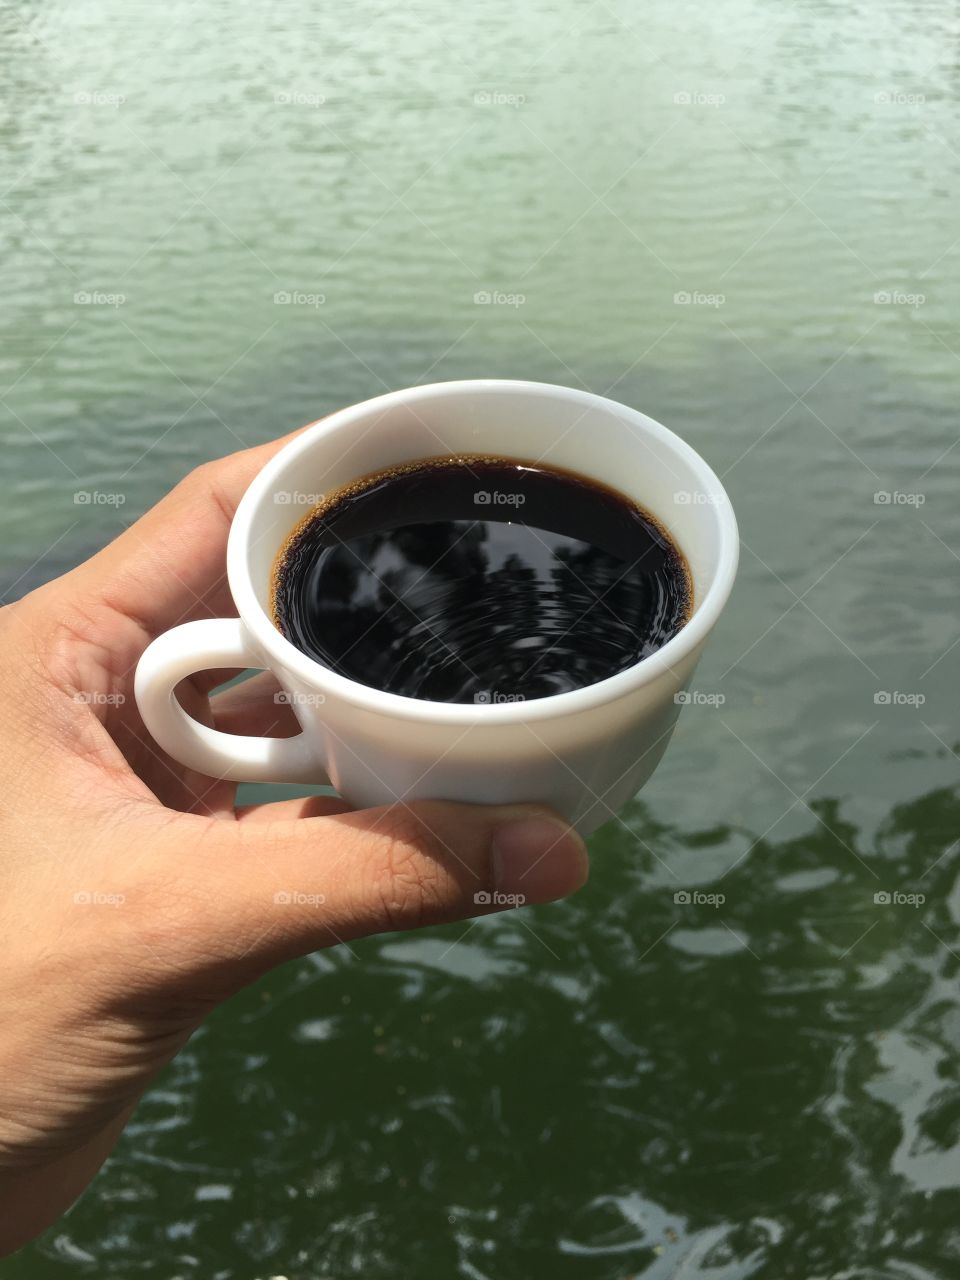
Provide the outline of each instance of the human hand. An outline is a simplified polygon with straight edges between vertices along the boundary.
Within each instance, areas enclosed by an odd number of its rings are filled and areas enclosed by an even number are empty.
[[[558,817],[533,806],[486,807],[427,801],[356,812],[337,799],[312,797],[235,809],[235,784],[197,774],[165,756],[146,734],[131,692],[137,659],[152,638],[183,620],[235,615],[223,571],[227,533],[236,504],[250,480],[285,440],[200,467],[111,545],[77,569],[0,611],[0,647],[7,740],[0,768],[0,1023],[0,1255],[16,1249],[51,1224],[82,1191],[106,1157],[148,1084],[216,1005],[278,963],[359,936],[466,918],[499,909],[475,904],[477,893],[520,895],[529,903],[553,900],[579,889],[588,874],[584,844]],[[182,683],[177,694],[189,714],[228,732],[289,735],[299,730],[290,708],[274,701],[279,685],[266,673],[209,697],[234,671],[199,674]],[[293,889],[303,901],[276,903],[275,894]]]

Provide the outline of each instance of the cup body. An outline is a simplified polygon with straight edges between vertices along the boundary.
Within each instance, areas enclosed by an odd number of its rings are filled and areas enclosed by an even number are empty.
[[[252,663],[274,671],[303,730],[297,778],[325,775],[345,799],[358,808],[434,797],[482,803],[541,802],[563,814],[585,835],[611,817],[648,779],[665,751],[697,662],[733,586],[738,556],[737,526],[731,504],[719,480],[694,450],[673,433],[636,410],[584,391],[533,382],[477,380],[437,384],[398,391],[339,411],[313,425],[277,454],[253,481],[236,512],[228,543],[228,577]],[[693,614],[683,629],[660,650],[624,672],[582,689],[529,702],[449,704],[407,698],[358,684],[318,664],[287,642],[271,618],[271,573],[278,551],[309,506],[348,482],[394,465],[433,456],[480,454],[559,466],[613,487],[641,504],[663,524],[687,558],[693,579]]]

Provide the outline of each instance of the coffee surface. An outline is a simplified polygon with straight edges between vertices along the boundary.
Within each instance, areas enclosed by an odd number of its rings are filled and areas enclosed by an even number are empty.
[[[487,458],[430,459],[362,480],[328,499],[298,525],[281,551],[274,569],[274,620],[284,636],[310,657],[350,679],[384,691],[432,701],[498,703],[534,699],[586,686],[616,674],[657,650],[681,629],[691,610],[690,577],[683,555],[653,518],[622,495],[582,477],[538,464]]]

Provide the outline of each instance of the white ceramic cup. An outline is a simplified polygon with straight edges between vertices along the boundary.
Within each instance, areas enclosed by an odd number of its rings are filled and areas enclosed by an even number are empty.
[[[227,547],[227,575],[239,618],[191,621],[156,638],[142,655],[135,678],[136,699],[146,727],[162,748],[178,761],[205,774],[242,782],[330,783],[351,806],[366,807],[428,798],[480,803],[540,802],[558,811],[586,835],[617,812],[646,782],[663,756],[698,659],[731,591],[738,561],[738,532],[730,500],[716,475],[688,444],[642,413],[597,395],[560,386],[523,381],[473,380],[402,389],[339,411],[311,426],[273,457],[252,482],[236,510]],[[693,578],[693,612],[683,629],[659,650],[626,670],[585,688],[525,702],[470,704],[435,703],[380,691],[338,675],[301,652],[278,631],[271,618],[270,579],[275,557],[312,498],[396,464],[433,456],[480,454],[553,464],[604,483],[637,501],[663,524],[687,558]],[[230,667],[262,668],[274,672],[303,731],[291,738],[237,736],[208,728],[187,715],[173,693],[178,682],[197,671]]]

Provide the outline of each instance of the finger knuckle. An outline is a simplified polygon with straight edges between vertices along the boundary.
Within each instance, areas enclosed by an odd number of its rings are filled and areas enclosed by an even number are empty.
[[[221,509],[228,523],[233,517],[233,505],[222,492],[223,460],[216,460],[202,463],[192,469],[180,482],[178,488],[186,499],[192,502],[200,501],[216,503]]]
[[[193,493],[207,491],[210,486],[214,464],[208,460],[195,466],[184,476],[179,485],[183,490]]]
[[[453,886],[441,844],[413,811],[399,809],[388,814],[381,834],[380,851],[375,870],[375,898],[382,917],[390,929],[414,928],[442,919],[449,907]]]

